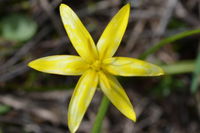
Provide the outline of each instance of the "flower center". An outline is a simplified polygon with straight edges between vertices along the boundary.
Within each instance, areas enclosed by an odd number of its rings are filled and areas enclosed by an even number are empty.
[[[92,64],[89,66],[96,71],[100,71],[101,69],[101,62],[98,60],[97,60]]]

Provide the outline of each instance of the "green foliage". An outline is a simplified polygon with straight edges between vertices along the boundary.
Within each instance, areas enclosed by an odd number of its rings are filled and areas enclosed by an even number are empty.
[[[165,97],[170,95],[172,91],[173,91],[179,88],[183,88],[184,86],[184,84],[181,80],[177,79],[170,75],[166,76],[165,76],[153,90],[152,88],[152,92],[159,97]]]
[[[1,36],[6,39],[11,41],[22,42],[26,41],[33,37],[36,32],[37,28],[37,25],[35,21],[34,21],[29,17],[25,15],[19,14],[12,14],[12,15],[4,17],[0,22],[0,32],[1,32],[0,36]]]
[[[155,87],[152,92],[158,96],[160,97],[164,97],[170,95],[172,91],[177,90],[179,88],[184,88],[184,85],[182,81],[178,79],[174,78],[173,74],[174,75],[188,73],[194,72],[193,80],[191,86],[191,90],[194,94],[196,92],[198,88],[199,80],[200,69],[196,69],[199,68],[200,68],[199,64],[195,66],[195,61],[191,61],[193,60],[189,61],[182,61],[174,63],[175,64],[170,64],[161,66],[165,72],[166,74],[163,79],[162,79],[158,85],[158,86]]]
[[[11,107],[7,105],[1,104],[0,105],[0,115],[3,115],[7,113],[11,110]]]
[[[167,74],[165,75],[179,74],[193,72],[194,70],[194,61],[179,61],[181,62],[177,62],[173,64],[165,65],[161,66],[165,72]]]
[[[184,22],[175,18],[172,18],[169,24],[168,23],[168,28],[171,29],[178,29],[187,27],[188,26],[184,23],[182,23]]]
[[[200,80],[200,51],[198,54],[198,57],[197,57],[194,70],[193,75],[191,86],[191,92],[193,93],[197,92],[199,86]]]
[[[178,34],[176,34],[162,40],[156,44],[154,45],[143,53],[144,54],[141,54],[139,58],[141,59],[145,59],[149,55],[154,53],[162,47],[168,44],[170,44],[170,43],[186,37],[197,34],[200,34],[200,29],[197,29],[193,30],[182,32]]]

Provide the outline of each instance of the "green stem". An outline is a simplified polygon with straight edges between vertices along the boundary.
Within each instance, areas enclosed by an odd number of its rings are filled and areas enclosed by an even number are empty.
[[[167,38],[162,40],[150,48],[138,57],[141,59],[145,59],[150,55],[158,50],[163,46],[168,44],[172,42],[183,38],[189,36],[200,33],[200,29],[195,29],[197,30],[194,30],[183,32],[180,33]],[[100,106],[98,112],[94,125],[92,129],[92,133],[100,133],[101,129],[102,123],[103,120],[110,103],[106,96],[103,97],[103,98]],[[194,70],[194,62],[182,62],[179,64],[174,64],[167,66],[163,66],[163,70],[164,69],[166,73],[170,74],[174,74],[181,73],[190,72]]]
[[[101,132],[101,128],[103,120],[106,114],[108,107],[110,103],[108,98],[104,95],[102,99],[101,104],[98,110],[98,113],[95,120],[94,125],[92,129],[92,133],[100,133]]]

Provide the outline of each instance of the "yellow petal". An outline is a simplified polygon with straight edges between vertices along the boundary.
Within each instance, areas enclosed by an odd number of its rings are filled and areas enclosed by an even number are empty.
[[[136,121],[136,115],[134,111],[131,103],[123,88],[122,87],[115,77],[112,76],[104,73],[103,72],[99,72],[99,76],[100,86],[102,90],[104,93],[108,98],[115,106],[120,112],[130,119],[134,121]]]
[[[73,11],[70,7],[64,4],[61,4],[60,7],[60,13],[62,21],[64,25],[66,31],[74,47],[81,57],[83,57],[85,61],[91,62],[98,58],[97,49],[92,38],[91,37],[89,33],[82,23],[78,17]]]
[[[87,108],[91,101],[96,89],[98,82],[98,75],[95,71],[91,70],[89,70],[83,74],[79,80],[77,84],[70,102],[68,112],[68,124],[69,128],[72,133],[76,132],[76,131],[78,128],[85,113]]]
[[[105,70],[114,75],[127,76],[156,76],[163,75],[164,73],[164,71],[160,67],[144,61],[132,58],[124,57],[115,57],[106,59],[103,61],[104,65],[104,70]]]
[[[130,6],[131,5],[127,4],[115,15],[108,25],[104,31],[97,44],[97,46],[99,53],[100,59],[111,57],[113,56],[117,49],[121,41],[124,34],[125,30],[127,26],[130,10]]]
[[[39,71],[47,73],[63,75],[81,75],[84,71],[88,69],[89,65],[84,62],[82,58],[78,56],[64,55],[55,55],[53,56],[49,56],[41,58],[32,61],[27,65],[30,67]]]

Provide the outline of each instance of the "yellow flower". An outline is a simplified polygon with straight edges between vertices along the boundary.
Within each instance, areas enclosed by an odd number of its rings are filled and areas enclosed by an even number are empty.
[[[68,55],[57,55],[45,57],[38,59],[33,61],[28,64],[30,67],[40,71],[53,74],[68,75],[82,75],[79,80],[76,86],[68,108],[68,127],[72,133],[76,132],[87,109],[93,97],[96,90],[98,83],[103,92],[119,111],[131,120],[136,121],[136,116],[131,103],[127,95],[122,87],[116,78],[111,75],[128,76],[158,76],[164,74],[163,70],[159,67],[155,65],[136,59],[125,57],[112,57],[115,53],[121,41],[127,25],[130,12],[130,5],[128,4],[121,8],[121,9],[113,18],[105,29],[96,46],[91,36],[72,9],[64,4],[60,4],[60,14],[66,31],[74,47],[80,56]]]

